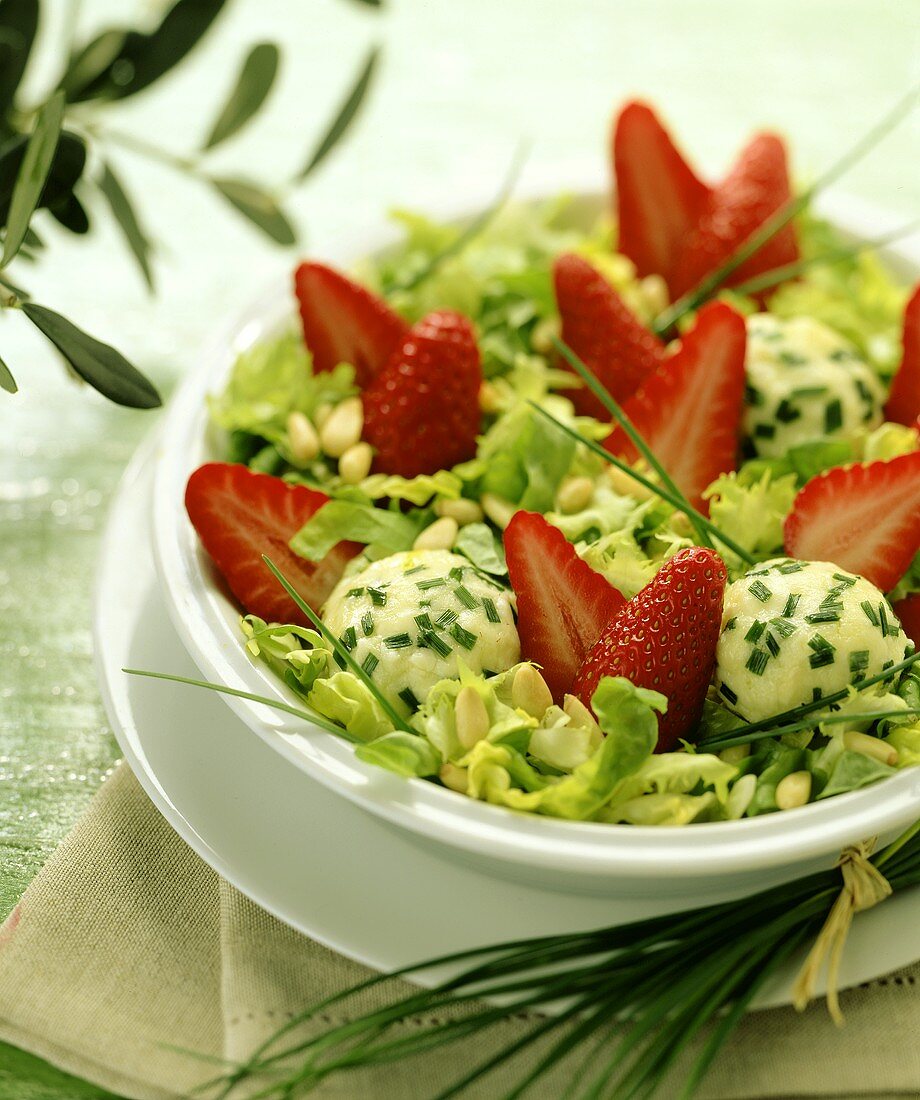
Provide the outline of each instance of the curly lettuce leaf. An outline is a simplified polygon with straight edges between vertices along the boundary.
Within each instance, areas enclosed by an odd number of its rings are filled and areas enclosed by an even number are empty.
[[[359,759],[383,768],[404,777],[429,777],[437,775],[441,764],[440,756],[432,744],[422,736],[401,730],[397,730],[356,746],[355,754]]]
[[[320,714],[339,724],[353,737],[361,741],[370,742],[394,731],[393,723],[382,708],[377,698],[357,676],[347,671],[339,671],[329,677],[316,680],[307,696],[307,703]]]
[[[246,648],[253,657],[265,663],[271,671],[302,697],[306,698],[315,681],[327,672],[329,655],[328,650],[324,649],[321,635],[316,631],[292,624],[270,624],[256,615],[247,615],[241,619],[241,628],[246,639]]]
[[[319,561],[339,542],[344,540],[362,543],[378,552],[395,553],[410,549],[419,534],[430,521],[431,513],[418,510],[406,514],[394,509],[385,510],[359,500],[337,499],[324,504],[290,540],[290,547],[296,554],[310,561]]]
[[[791,507],[797,491],[796,478],[788,474],[776,479],[767,471],[752,484],[744,484],[737,473],[722,475],[705,490],[704,497],[710,502],[710,517],[716,526],[759,560],[766,560],[782,551],[783,543],[783,522]],[[727,551],[723,555],[731,559],[730,564],[733,568],[741,568],[743,564]]]

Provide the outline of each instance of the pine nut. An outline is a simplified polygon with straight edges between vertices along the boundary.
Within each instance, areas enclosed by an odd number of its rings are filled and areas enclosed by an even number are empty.
[[[750,773],[743,776],[734,783],[729,794],[726,806],[729,819],[734,820],[740,820],[746,812],[753,798],[757,784],[757,776]]]
[[[341,479],[350,485],[355,485],[362,481],[369,474],[373,460],[373,448],[366,442],[362,441],[354,444],[346,450],[339,460],[338,468]]]
[[[456,520],[450,517],[442,517],[430,525],[418,535],[413,544],[413,550],[443,550],[450,549],[456,540],[459,528]]]
[[[667,285],[663,277],[658,274],[651,274],[640,281],[640,289],[643,300],[648,310],[655,316],[668,308],[669,300]]]
[[[559,336],[560,332],[559,320],[555,317],[547,317],[540,320],[534,327],[531,334],[531,347],[535,353],[546,356],[554,350],[553,338]]]
[[[590,710],[575,696],[566,693],[564,700],[563,709],[574,726],[592,728],[597,726],[596,719]]]
[[[655,494],[616,466],[607,465],[607,475],[612,488],[617,494],[630,496],[639,501],[648,499]]]
[[[445,763],[439,771],[439,777],[444,785],[450,789],[462,794],[466,794],[468,787],[468,772],[466,768],[459,767],[449,763]]]
[[[316,458],[320,450],[320,445],[317,433],[313,426],[304,414],[299,411],[293,411],[288,415],[286,424],[291,457],[295,463],[306,463]]]
[[[336,406],[326,419],[320,431],[320,439],[324,452],[331,457],[339,458],[351,447],[359,442],[363,428],[363,406],[360,397],[349,397]]]
[[[483,521],[483,511],[479,504],[475,501],[464,498],[450,499],[441,498],[434,503],[434,511],[438,516],[453,518],[460,526]]]
[[[501,397],[496,387],[490,381],[482,381],[479,392],[479,404],[481,411],[488,414],[500,412],[502,407]]]
[[[589,505],[594,493],[594,483],[590,478],[581,476],[569,479],[563,482],[557,493],[556,502],[558,510],[566,514],[570,514],[581,511]]]
[[[731,746],[723,750],[718,754],[719,759],[726,763],[733,765],[739,764],[750,755],[751,748],[749,744],[743,744],[741,745]]]
[[[504,530],[517,510],[512,503],[497,495],[489,492],[482,495],[480,503],[485,514],[495,525]]]
[[[334,406],[327,402],[323,402],[317,406],[313,414],[313,421],[317,429],[321,429],[325,423],[332,411]]]
[[[455,716],[457,736],[463,748],[468,750],[487,736],[491,724],[488,711],[479,693],[474,687],[467,685],[460,690],[455,701]]]
[[[552,695],[543,677],[533,665],[523,663],[515,674],[512,686],[512,702],[515,707],[522,710],[536,718],[542,718],[545,712],[553,703]]]
[[[897,751],[894,747],[878,738],[871,736],[859,731],[849,730],[843,734],[843,744],[846,749],[872,758],[884,764],[893,766],[897,763],[898,755]]]
[[[811,795],[812,778],[810,773],[806,771],[797,771],[785,776],[777,785],[775,793],[775,801],[779,810],[788,810],[800,807],[808,803]]]

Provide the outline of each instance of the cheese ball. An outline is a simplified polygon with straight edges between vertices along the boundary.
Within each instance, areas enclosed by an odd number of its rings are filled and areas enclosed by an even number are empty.
[[[420,550],[395,554],[374,562],[360,572],[344,578],[331,593],[323,612],[324,623],[349,651],[383,693],[403,713],[412,712],[439,680],[458,677],[460,661],[474,673],[505,671],[520,660],[520,642],[515,624],[512,592],[476,571],[467,559],[445,550]]]
[[[851,344],[821,322],[805,317],[781,319],[769,314],[756,314],[747,319],[748,344],[746,362],[747,385],[744,429],[759,457],[781,457],[792,447],[824,438],[852,440],[863,429],[872,429],[881,423],[885,391],[875,373],[861,360]]]
[[[722,630],[717,649],[716,687],[721,701],[748,721],[758,721],[823,697],[876,674],[905,657],[908,641],[884,594],[870,582],[826,562],[808,562],[782,558],[755,567],[726,589]]]

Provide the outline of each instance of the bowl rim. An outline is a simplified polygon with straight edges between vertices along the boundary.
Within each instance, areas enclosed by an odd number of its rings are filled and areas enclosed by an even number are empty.
[[[255,702],[223,695],[229,706],[253,731],[297,767],[377,817],[429,840],[436,840],[468,856],[579,874],[655,878],[665,875],[693,878],[776,867],[835,853],[850,843],[907,826],[920,811],[920,769],[908,769],[875,785],[785,813],[729,822],[700,823],[688,829],[569,821],[522,813],[475,800],[422,779],[399,777],[357,759],[349,742]],[[209,458],[206,396],[221,384],[238,353],[289,323],[294,316],[288,283],[277,279],[243,313],[220,326],[206,346],[199,365],[182,383],[167,410],[157,453],[153,503],[154,557],[169,613],[189,654],[206,676],[228,686],[290,701],[294,694],[248,658],[238,627],[239,610],[218,584],[181,505],[188,473]],[[899,224],[896,219],[848,196],[829,194],[817,206],[820,213],[857,240],[875,238]],[[330,262],[346,266],[393,246],[398,234],[378,224],[371,232],[358,227],[338,243]],[[566,192],[599,210],[607,196],[603,188],[572,187],[572,176],[550,184],[545,177],[518,195],[518,201],[534,204]],[[879,250],[891,264],[907,272],[920,272],[920,232]],[[462,203],[429,203],[433,217],[463,221],[485,205],[466,196]]]

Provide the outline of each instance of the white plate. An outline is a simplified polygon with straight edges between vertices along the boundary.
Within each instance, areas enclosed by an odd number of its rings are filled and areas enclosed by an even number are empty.
[[[215,870],[260,905],[304,934],[358,961],[385,971],[451,951],[505,940],[606,926],[677,908],[676,901],[607,899],[534,888],[497,878],[437,857],[296,769],[227,710],[218,697],[203,690],[128,676],[120,670],[128,666],[195,677],[196,670],[168,619],[151,560],[149,523],[150,481],[158,444],[151,438],[132,462],[113,503],[100,558],[95,604],[94,635],[97,668],[105,706],[122,751],[149,796],[179,834]],[[920,890],[899,895],[856,919],[844,962],[842,986],[854,986],[920,958]],[[758,998],[758,1007],[788,1002],[792,967]]]
[[[349,800],[443,852],[501,875],[564,888],[629,897],[638,893],[700,903],[751,892],[830,864],[842,847],[872,835],[900,831],[920,813],[920,770],[907,770],[880,784],[786,813],[675,830],[564,821],[522,814],[469,799],[425,780],[400,778],[356,759],[349,744],[298,719],[240,699],[228,699],[229,705],[253,730],[285,758]],[[221,457],[221,447],[209,434],[205,395],[221,387],[237,354],[291,321],[291,289],[281,284],[218,338],[172,404],[164,428],[169,444],[157,471],[154,498],[154,538],[159,574],[174,623],[188,651],[206,676],[229,686],[277,698],[287,696],[287,689],[264,668],[253,665],[241,644],[237,606],[218,581],[181,506],[189,473],[203,462]],[[825,212],[857,238],[873,237],[890,227],[884,217],[838,201]],[[340,242],[336,262],[346,264],[389,243],[386,235],[362,234],[359,243]],[[920,238],[887,249],[888,258],[905,269],[920,269]],[[584,193],[573,221],[589,224],[601,209],[601,192]],[[556,192],[544,179],[542,194]],[[478,205],[467,195],[468,210]]]

